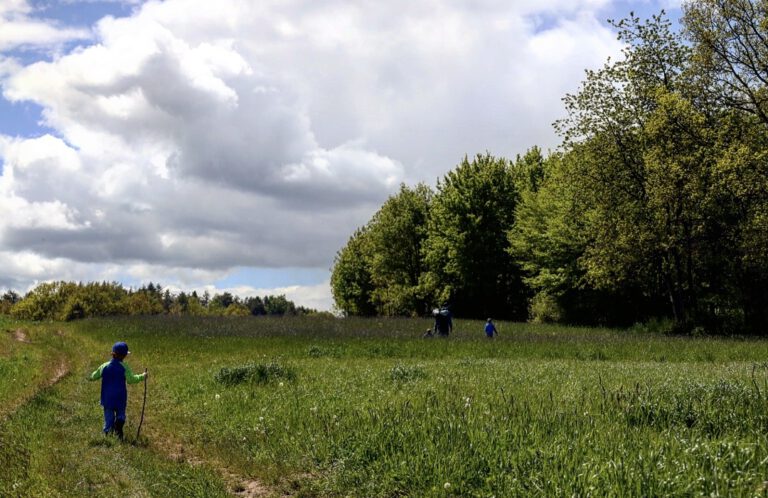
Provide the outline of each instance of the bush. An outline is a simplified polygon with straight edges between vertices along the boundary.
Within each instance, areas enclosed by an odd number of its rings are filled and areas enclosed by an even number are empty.
[[[545,291],[537,293],[530,301],[529,308],[529,315],[533,323],[554,323],[558,322],[562,319],[563,311],[555,296],[553,296]]]
[[[334,346],[329,346],[325,347],[317,345],[311,345],[308,349],[308,355],[313,358],[330,357],[336,358],[340,358],[342,354],[341,348]]]
[[[417,365],[413,366],[401,365],[399,364],[394,366],[390,372],[390,379],[397,382],[405,382],[420,379],[426,377],[426,372],[422,367]]]
[[[225,316],[251,316],[251,311],[247,307],[242,304],[238,303],[232,303],[224,309],[223,314]]]
[[[22,300],[15,304],[11,311],[12,316],[16,318],[39,321],[42,320],[51,320],[59,318],[66,304],[72,296],[76,295],[77,289],[77,285],[73,283],[62,282],[42,283],[27,294]]]
[[[676,326],[674,320],[667,318],[652,318],[644,323],[637,323],[630,328],[631,332],[665,335],[670,335],[676,332]]]
[[[261,384],[265,384],[271,381],[278,380],[294,380],[296,376],[293,368],[283,365],[278,362],[274,361],[269,363],[252,363],[232,368],[226,367],[222,368],[215,376],[216,382],[229,386],[240,384],[246,382]]]

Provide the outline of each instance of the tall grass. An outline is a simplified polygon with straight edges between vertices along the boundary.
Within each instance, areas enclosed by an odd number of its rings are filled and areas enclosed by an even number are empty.
[[[136,441],[129,435],[127,444],[120,444],[113,438],[106,438],[101,434],[102,412],[99,406],[99,385],[86,381],[86,375],[105,359],[104,344],[79,335],[60,323],[37,324],[5,320],[0,322],[0,327],[15,330],[22,327],[30,343],[16,341],[10,333],[0,335],[0,370],[14,374],[0,376],[0,494],[5,497],[139,496],[202,497],[228,496],[227,490],[219,471],[208,466],[190,467],[187,463],[174,461],[165,454],[151,450],[144,441]],[[129,408],[129,420],[137,421],[137,408],[135,401]],[[60,374],[59,367],[67,369],[65,375],[52,385],[51,376]]]
[[[456,334],[448,339],[421,339],[427,320],[351,320],[299,318],[194,319],[157,318],[89,320],[69,325],[70,340],[78,343],[82,373],[97,366],[114,340],[127,340],[133,353],[128,361],[135,371],[150,368],[145,440],[137,446],[104,444],[94,436],[101,424],[97,387],[74,377],[44,396],[45,404],[24,407],[39,423],[24,426],[18,414],[9,433],[18,439],[17,449],[34,459],[46,444],[60,449],[59,436],[100,460],[118,454],[131,471],[127,475],[106,464],[99,470],[117,473],[123,483],[137,478],[136,490],[149,485],[142,472],[158,480],[158,497],[189,472],[189,496],[223,493],[226,475],[259,480],[275,493],[305,496],[766,496],[768,455],[768,342],[755,340],[686,339],[615,330],[537,326],[501,323],[499,339],[486,340],[480,322],[458,321]],[[47,477],[54,464],[34,470],[34,478],[13,477],[31,490],[44,481],[52,492],[83,490],[65,477]],[[58,410],[72,411],[55,438],[46,435],[44,428]],[[96,484],[84,494],[98,496],[106,480],[78,463],[74,468]],[[129,425],[137,423],[139,390],[130,393]],[[0,448],[0,455],[10,461],[12,454]]]

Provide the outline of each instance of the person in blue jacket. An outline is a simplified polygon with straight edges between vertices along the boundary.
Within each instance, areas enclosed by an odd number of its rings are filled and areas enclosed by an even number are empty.
[[[493,335],[498,335],[497,329],[493,323],[491,318],[488,318],[484,329],[486,334],[487,338],[491,339],[495,336]]]
[[[147,378],[147,372],[140,374],[134,374],[127,364],[122,361],[130,354],[128,346],[125,342],[116,342],[112,348],[112,359],[102,365],[90,375],[89,380],[94,381],[101,379],[101,405],[104,410],[104,434],[108,434],[114,431],[118,438],[123,439],[123,428],[126,420],[127,392],[126,384],[136,384]]]

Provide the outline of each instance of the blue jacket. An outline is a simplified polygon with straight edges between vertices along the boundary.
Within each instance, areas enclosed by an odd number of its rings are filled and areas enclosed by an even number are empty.
[[[487,322],[484,329],[487,335],[490,336],[494,335],[494,333],[498,333],[493,323],[489,322]]]
[[[112,360],[103,364],[95,371],[90,375],[90,380],[94,381],[102,378],[101,391],[101,405],[106,408],[111,408],[118,409],[127,407],[127,392],[126,383],[134,384],[139,382],[144,379],[145,374],[134,375],[130,368],[120,360],[113,358]]]

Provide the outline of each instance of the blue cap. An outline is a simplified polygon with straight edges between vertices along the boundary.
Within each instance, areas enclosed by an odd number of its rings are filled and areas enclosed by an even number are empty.
[[[120,341],[122,342],[117,342],[113,345],[112,350],[113,353],[116,353],[120,355],[126,355],[130,354],[127,343]]]

